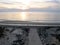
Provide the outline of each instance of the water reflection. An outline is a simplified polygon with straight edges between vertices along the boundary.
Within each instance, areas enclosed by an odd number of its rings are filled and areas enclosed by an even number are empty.
[[[24,21],[28,20],[28,13],[26,12],[21,12],[21,17],[22,21]]]
[[[47,22],[51,23],[51,22],[55,23],[60,22],[60,13],[54,12],[33,12],[35,13],[30,13],[30,19],[31,21],[40,22]]]
[[[57,16],[59,16],[59,14],[53,13],[41,12],[36,12],[34,13],[30,13],[32,21],[33,20],[38,20],[36,21],[47,20],[54,20],[56,15]],[[58,17],[56,17],[56,18],[57,18]]]
[[[0,19],[13,20],[19,21],[17,20],[22,21],[33,21],[46,22],[55,22],[53,21],[57,22],[55,21],[60,21],[60,13],[52,12],[7,12],[3,13],[0,13]]]
[[[0,19],[12,20],[14,20],[18,21],[18,20],[22,21],[26,21],[28,18],[28,13],[26,12],[15,12],[11,13],[13,12],[9,12],[7,13],[0,13]]]

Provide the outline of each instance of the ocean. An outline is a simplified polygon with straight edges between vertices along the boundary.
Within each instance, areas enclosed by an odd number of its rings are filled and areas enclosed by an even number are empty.
[[[49,22],[55,23],[53,22],[59,23],[60,21],[60,13],[58,12],[0,12],[0,20],[9,20],[22,21],[29,21],[42,22],[46,22],[51,23]]]

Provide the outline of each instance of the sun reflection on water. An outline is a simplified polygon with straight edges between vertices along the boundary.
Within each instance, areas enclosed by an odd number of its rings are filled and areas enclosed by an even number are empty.
[[[28,18],[28,13],[26,12],[21,12],[21,19],[22,21],[26,21]]]

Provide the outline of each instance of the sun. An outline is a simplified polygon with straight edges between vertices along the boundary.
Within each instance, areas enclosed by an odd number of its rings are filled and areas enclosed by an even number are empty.
[[[28,9],[30,5],[30,0],[25,1],[27,0],[22,0],[21,3],[23,4],[21,9],[24,10]]]
[[[21,0],[19,1],[23,4],[21,9],[24,10],[29,9],[31,5],[31,2],[37,2],[35,1],[41,2],[45,2],[47,0]]]

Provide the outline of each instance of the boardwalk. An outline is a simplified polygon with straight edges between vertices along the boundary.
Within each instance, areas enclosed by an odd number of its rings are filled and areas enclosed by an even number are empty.
[[[41,42],[40,38],[39,37],[36,29],[32,28],[30,31],[29,36],[29,45],[42,45]]]

